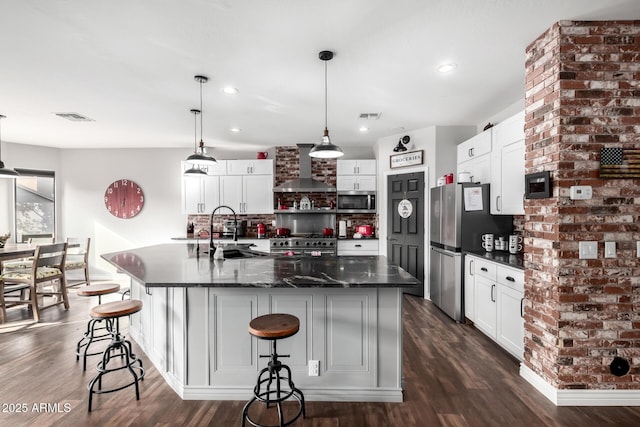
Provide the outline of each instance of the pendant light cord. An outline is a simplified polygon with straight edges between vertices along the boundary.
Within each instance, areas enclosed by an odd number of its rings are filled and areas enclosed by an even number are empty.
[[[203,109],[202,104],[203,106],[202,95],[202,86],[203,82],[201,78],[200,82],[200,112],[201,118],[200,120],[201,142],[203,146],[203,117],[202,119],[203,113]],[[204,152],[204,148],[200,148],[202,149],[200,150]],[[203,154],[205,153],[200,153]]]
[[[327,122],[328,110],[328,106],[327,108],[328,103],[327,98],[328,100],[327,81],[327,62],[325,59],[324,63],[325,67],[325,129],[327,129]]]

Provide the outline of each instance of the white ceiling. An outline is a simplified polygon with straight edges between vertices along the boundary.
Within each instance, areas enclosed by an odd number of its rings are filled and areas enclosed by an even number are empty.
[[[201,73],[211,78],[203,87],[203,131],[204,143],[215,148],[248,149],[320,141],[324,124],[324,63],[317,58],[320,50],[334,50],[335,58],[328,63],[328,123],[333,142],[343,146],[371,145],[377,138],[434,125],[474,125],[523,98],[525,47],[558,20],[640,19],[640,0],[163,0],[2,0],[0,15],[0,113],[8,117],[2,121],[2,141],[66,148],[87,147],[194,147],[194,117],[188,110],[199,107],[199,87],[192,77]],[[359,133],[359,113],[381,113],[381,119],[367,123],[370,129],[367,134]],[[53,115],[57,112],[74,112],[93,118],[93,122],[71,122]],[[458,64],[456,71],[442,76],[435,69],[445,61]],[[241,91],[232,98],[219,90],[228,83]],[[242,131],[234,135],[228,129],[237,125]]]

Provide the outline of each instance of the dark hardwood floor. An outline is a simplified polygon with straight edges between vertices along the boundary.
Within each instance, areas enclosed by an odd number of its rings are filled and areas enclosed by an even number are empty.
[[[429,302],[416,297],[404,296],[404,345],[405,401],[401,403],[307,402],[307,419],[297,421],[294,425],[312,427],[411,426],[640,426],[640,408],[614,407],[556,407],[518,376],[518,363],[472,327],[454,323]],[[0,325],[0,426],[65,426],[88,425],[145,426],[239,426],[244,401],[183,401],[170,388],[147,359],[134,345],[145,362],[147,374],[141,385],[141,399],[137,402],[132,388],[95,397],[92,414],[87,412],[87,384],[95,372],[89,366],[85,374],[74,356],[75,345],[85,326],[93,299],[79,297],[71,290],[71,308],[68,312],[55,308],[45,311],[41,323],[35,324],[26,317],[26,309],[9,309],[9,323]]]

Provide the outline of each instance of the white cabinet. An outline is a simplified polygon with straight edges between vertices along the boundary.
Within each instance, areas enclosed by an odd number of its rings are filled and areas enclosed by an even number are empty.
[[[337,175],[337,191],[376,191],[376,175]]]
[[[337,249],[337,256],[376,256],[379,254],[378,249],[378,240],[373,240],[358,239],[354,240],[338,240]]]
[[[337,160],[337,191],[376,191],[377,182],[376,173],[376,159],[364,159],[362,160]]]
[[[494,126],[494,138],[491,162],[492,167],[491,186],[491,204],[490,208],[491,214],[518,215],[524,214],[524,197],[525,187],[524,183],[525,167],[524,157],[525,153],[524,112],[521,112]]]
[[[473,137],[457,146],[457,173],[466,172],[470,173],[472,182],[489,183],[491,179],[491,156],[493,127]]]
[[[465,275],[465,287],[468,286],[468,282],[473,282],[473,318],[466,316],[473,321],[476,327],[520,360],[524,358],[524,326],[523,315],[524,285],[524,271],[506,266],[487,260],[478,257],[466,256],[471,264],[464,264],[473,270],[472,277]],[[465,296],[468,294],[465,288]]]
[[[198,176],[183,176],[182,181],[182,212],[188,214],[210,213],[215,207],[219,205],[219,176]]]
[[[377,175],[376,160],[374,159],[362,159],[358,160],[337,160],[337,175]]]
[[[464,256],[464,305],[465,317],[471,321],[475,321],[474,306],[474,269],[476,262],[476,258],[468,254]]]
[[[495,263],[487,261],[481,259],[477,259],[474,268],[474,302],[475,326],[487,335],[494,339],[496,338],[497,325],[496,324],[496,267]]]
[[[273,175],[273,160],[265,159],[255,159],[251,160],[227,160],[227,175]]]
[[[273,212],[273,175],[247,175],[243,176],[235,175],[220,176],[220,204],[229,206],[236,211],[237,214],[267,214]]]
[[[496,314],[497,318],[497,329],[496,333],[498,343],[520,359],[523,359],[524,345],[524,331],[523,312],[524,290],[524,271],[502,266],[498,266],[497,271],[497,310]]]
[[[273,212],[273,160],[219,160],[218,164],[207,167],[207,175],[182,176],[182,212],[188,214],[211,213],[214,208],[220,205],[227,205],[231,207],[239,214],[268,214]],[[183,171],[191,167],[183,162]],[[239,171],[250,172],[238,174]]]

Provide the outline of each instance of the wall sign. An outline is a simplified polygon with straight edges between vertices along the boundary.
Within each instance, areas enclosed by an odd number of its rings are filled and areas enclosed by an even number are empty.
[[[408,152],[404,153],[396,154],[390,156],[390,168],[392,169],[396,168],[423,164],[423,149],[418,151]]]
[[[397,210],[398,210],[398,213],[401,218],[405,219],[410,217],[413,211],[413,206],[410,200],[406,199],[404,199],[399,202]]]

